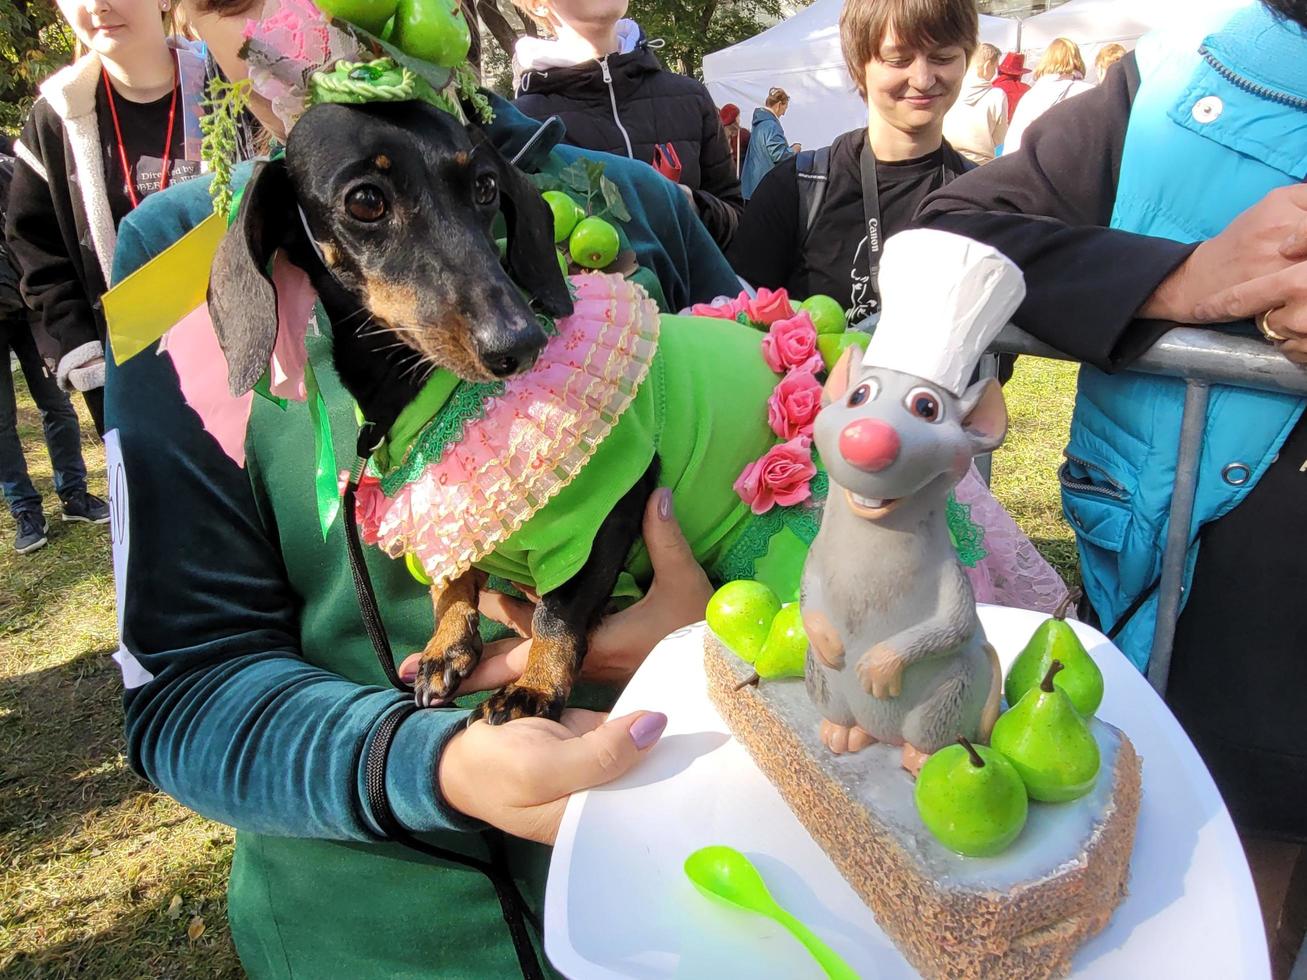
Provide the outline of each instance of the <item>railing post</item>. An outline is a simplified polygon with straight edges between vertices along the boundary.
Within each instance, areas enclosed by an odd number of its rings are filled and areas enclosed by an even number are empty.
[[[1187,381],[1175,471],[1175,477],[1158,590],[1158,601],[1152,647],[1147,674],[1149,682],[1161,696],[1165,696],[1170,670],[1175,630],[1181,610],[1184,576],[1189,547],[1190,526],[1192,521],[1210,388],[1204,381]]]

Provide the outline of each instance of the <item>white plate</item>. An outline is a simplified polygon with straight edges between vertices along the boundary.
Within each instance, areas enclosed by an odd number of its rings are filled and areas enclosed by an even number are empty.
[[[755,861],[775,898],[813,928],[863,976],[887,980],[916,976],[863,904],[729,731],[707,698],[700,625],[676,632],[656,648],[620,698],[615,715],[642,708],[665,711],[670,721],[662,740],[637,769],[607,787],[575,795],[567,807],[550,867],[545,908],[545,948],[551,963],[571,978],[796,978],[823,975],[795,940],[770,921],[711,903],[694,890],[681,869],[687,855],[706,844],[731,844]],[[1261,980],[1270,975],[1260,914],[1249,871],[1228,813],[1204,765],[1170,713],[1144,679],[1103,635],[1077,622],[1074,627],[1105,674],[1105,696],[1098,715],[1127,732],[1143,760],[1143,793],[1128,895],[1105,930],[1081,948],[1074,960],[1075,977]],[[981,606],[981,619],[1006,668],[1044,617],[1030,611]]]

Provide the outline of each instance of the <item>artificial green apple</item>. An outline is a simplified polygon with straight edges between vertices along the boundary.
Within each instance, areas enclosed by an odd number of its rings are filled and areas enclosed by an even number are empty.
[[[799,602],[792,602],[781,607],[772,622],[766,638],[754,661],[754,669],[763,680],[778,677],[804,677],[808,640],[802,621]]]
[[[584,218],[578,222],[569,237],[569,251],[574,262],[585,268],[594,269],[603,269],[615,260],[620,247],[620,240],[616,228],[604,219],[592,216]]]
[[[1100,767],[1100,754],[1097,742],[1088,725],[1067,694],[1054,684],[1054,677],[1062,668],[1060,661],[1054,660],[1039,685],[1025,694],[1018,703],[1000,716],[991,733],[990,746],[1005,755],[1020,774],[1031,798],[1046,802],[1064,802],[1082,797],[1093,787]]]
[[[379,37],[384,29],[388,20],[396,13],[397,0],[315,0],[316,6],[328,16],[344,21]]]
[[[989,747],[972,745],[965,737],[959,737],[958,744],[944,747],[930,756],[920,770],[913,794],[918,812],[927,829],[945,846],[965,856],[984,857],[996,855],[1008,847],[1020,833],[1026,822],[1028,810],[1027,791],[1018,772],[1002,754]]]
[[[713,632],[742,659],[752,665],[767,639],[773,621],[781,609],[781,602],[771,588],[762,583],[750,580],[737,580],[724,584],[710,599],[706,611],[706,621]]]
[[[863,351],[867,349],[871,336],[863,332],[850,330],[837,334],[817,334],[817,348],[822,357],[827,370],[832,369],[846,349],[852,346],[859,346]]]
[[[554,242],[559,243],[567,240],[580,220],[585,217],[584,212],[569,195],[562,191],[552,190],[542,194],[552,213],[554,225]]]
[[[844,332],[847,325],[844,311],[836,300],[824,294],[815,294],[798,304],[798,310],[808,312],[818,334],[838,334]]]
[[[391,42],[406,54],[441,67],[453,68],[466,60],[471,44],[470,30],[457,0],[397,0]]]
[[[432,585],[432,580],[427,574],[416,554],[409,552],[405,552],[405,563],[408,570],[412,577],[418,582],[423,585],[428,586]]]
[[[1065,668],[1056,674],[1054,685],[1066,693],[1081,714],[1088,717],[1096,711],[1102,700],[1104,688],[1102,673],[1064,617],[1071,600],[1069,595],[1056,611],[1053,617],[1041,623],[1009,669],[1005,684],[1005,695],[1009,706],[1015,706],[1028,691],[1038,685],[1055,659]]]

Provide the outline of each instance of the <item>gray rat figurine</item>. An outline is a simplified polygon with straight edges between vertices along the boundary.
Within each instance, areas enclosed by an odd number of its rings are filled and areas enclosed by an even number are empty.
[[[985,743],[1000,709],[1002,669],[977,617],[974,595],[951,542],[946,519],[946,500],[977,454],[993,451],[1005,439],[1007,415],[1000,387],[992,378],[968,385],[980,355],[1025,296],[1021,270],[992,248],[947,232],[916,230],[898,234],[886,242],[881,269],[883,314],[861,365],[848,350],[828,379],[813,438],[832,482],[820,529],[805,562],[800,603],[810,644],[805,672],[808,694],[823,716],[821,739],[834,753],[856,751],[877,741],[903,747],[902,765],[915,775],[929,754],[963,736]]]

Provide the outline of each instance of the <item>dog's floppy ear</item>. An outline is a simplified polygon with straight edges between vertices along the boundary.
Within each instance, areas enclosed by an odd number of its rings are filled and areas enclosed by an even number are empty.
[[[257,165],[245,189],[235,223],[231,225],[219,245],[213,262],[208,292],[208,306],[216,334],[227,361],[230,392],[237,397],[252,389],[268,367],[278,328],[277,300],[269,265],[275,250],[286,242],[295,212],[295,199],[283,158]]]
[[[478,152],[494,162],[498,170],[501,207],[507,223],[508,263],[512,279],[527,291],[548,315],[559,317],[571,314],[573,307],[570,293],[560,270],[553,234],[554,223],[552,213],[538,190],[522,171],[503,158],[490,140],[474,129],[471,135]]]

